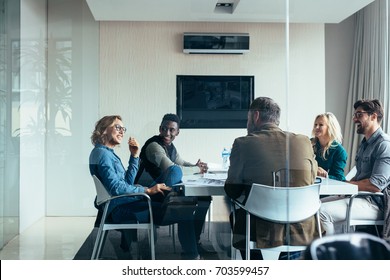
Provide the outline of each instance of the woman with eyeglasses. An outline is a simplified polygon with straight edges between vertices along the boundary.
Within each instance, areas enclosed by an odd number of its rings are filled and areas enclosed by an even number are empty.
[[[342,135],[340,126],[336,118],[333,113],[324,113],[316,116],[313,127],[312,134],[313,138],[311,139],[318,166],[317,176],[326,177],[342,181],[345,181],[344,169],[346,165],[347,157],[347,153],[345,149],[342,145]]]
[[[127,170],[123,165],[120,158],[115,154],[114,149],[121,144],[126,129],[123,125],[121,116],[116,115],[102,117],[96,124],[91,137],[91,141],[94,147],[90,154],[89,161],[89,167],[91,175],[96,175],[103,184],[111,196],[115,196],[130,193],[145,193],[152,196],[172,189],[164,184],[156,184],[148,188],[140,185],[134,185],[134,180],[138,170],[140,149],[137,140],[131,137],[129,138],[128,142],[130,153]],[[125,197],[127,198],[117,199],[110,205],[111,216],[114,222],[119,223],[136,219],[141,222],[147,222],[149,218],[147,208],[147,204],[137,197]],[[100,223],[98,214],[98,218],[95,224],[96,227]],[[155,204],[153,208],[161,206]]]

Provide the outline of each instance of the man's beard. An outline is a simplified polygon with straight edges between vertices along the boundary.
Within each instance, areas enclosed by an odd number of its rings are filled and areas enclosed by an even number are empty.
[[[365,128],[361,123],[358,123],[356,126],[356,130],[357,134],[364,134]]]

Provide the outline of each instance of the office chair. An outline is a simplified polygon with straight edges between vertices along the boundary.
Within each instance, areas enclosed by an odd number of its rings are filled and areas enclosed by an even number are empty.
[[[390,245],[385,240],[373,235],[365,233],[350,233],[348,234],[340,234],[325,236],[323,238],[314,240],[307,248],[303,255],[303,259],[310,260],[390,260]]]
[[[159,219],[155,221],[155,226],[169,226],[169,234],[172,238],[173,253],[176,253],[176,232],[175,225],[179,221],[178,217],[183,216],[188,217],[194,212],[198,202],[196,197],[185,197],[183,194],[184,185],[182,186],[176,185],[177,192],[173,191],[167,194],[162,205],[162,213],[158,213]],[[140,184],[144,186],[150,186],[154,183],[154,179],[151,176],[145,169],[144,163],[140,159],[140,164],[138,172],[135,179],[135,184]]]
[[[276,171],[272,172],[272,178],[273,186],[276,187],[289,187],[302,186],[302,178],[304,178],[308,176],[307,170],[301,169],[293,169],[283,168]],[[313,184],[320,184],[322,180],[320,180],[322,179],[317,177],[315,183]]]
[[[382,199],[384,196],[384,194],[380,192],[375,193],[362,191],[360,191],[356,194],[351,196],[349,199],[346,216],[346,232],[350,232],[354,230],[355,226],[362,225],[371,225],[375,226],[375,229],[378,237],[380,237],[380,234],[378,228],[379,225],[384,225],[384,218],[374,220],[360,219],[353,218],[352,209],[353,202],[355,198],[362,197],[379,197]]]
[[[145,167],[141,159],[140,158],[139,168],[135,179],[134,184],[139,184],[143,186],[149,187],[150,186],[155,182],[149,173],[145,171]],[[175,243],[176,245],[175,234],[175,224],[173,223],[166,222],[162,221],[161,223],[154,225],[161,226],[169,226],[169,236],[172,236],[172,240],[173,252],[176,253],[176,248]]]
[[[172,235],[172,238],[174,253],[176,252],[175,239],[175,224],[181,221],[186,221],[192,217],[195,210],[197,206],[198,202],[196,197],[187,197],[182,195],[178,192],[170,191],[166,196],[163,201],[161,209],[161,213],[158,213],[158,218],[155,225],[162,226],[169,226],[169,230]]]
[[[234,201],[235,205],[246,211],[246,259],[250,260],[250,219],[251,215],[258,217],[271,222],[287,224],[301,222],[315,215],[317,223],[318,230],[321,238],[321,228],[319,214],[321,203],[319,196],[320,185],[316,184],[300,187],[275,187],[253,183],[247,200],[244,205],[237,201]],[[264,259],[278,259],[281,252],[289,252],[304,251],[306,246],[284,245],[278,247],[268,248],[254,248],[260,249]]]
[[[99,259],[101,253],[106,239],[107,234],[109,230],[116,230],[139,229],[144,229],[148,231],[150,243],[151,257],[154,261],[155,257],[154,230],[153,217],[152,213],[151,200],[147,194],[143,193],[137,193],[127,194],[116,196],[112,196],[108,193],[106,189],[100,180],[94,175],[92,175],[95,185],[97,195],[97,199],[96,201],[97,205],[104,205],[104,208],[100,224],[91,257],[91,259]],[[111,202],[116,199],[125,197],[141,197],[147,201],[149,214],[149,223],[139,223],[135,219],[133,223],[110,223],[108,220],[108,209]]]
[[[354,219],[353,220],[351,210],[352,212],[352,207],[354,199],[358,197],[371,197],[375,196],[379,197],[383,197],[383,193],[378,192],[378,193],[360,191],[356,194],[350,197],[347,209],[346,218],[345,228],[344,232],[348,233],[354,230],[355,226],[364,225],[371,225],[375,226],[375,229],[378,237],[380,237],[380,234],[377,226],[380,225],[384,225],[384,219],[372,220]],[[355,175],[357,171],[356,166],[353,166],[346,176],[346,180],[351,180]]]

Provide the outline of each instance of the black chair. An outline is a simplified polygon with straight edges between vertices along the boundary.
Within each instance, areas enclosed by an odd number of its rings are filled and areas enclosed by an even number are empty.
[[[305,252],[303,258],[307,260],[390,260],[390,244],[385,241],[385,240],[373,235],[365,233],[350,233],[348,234],[341,234],[325,236],[323,238],[314,240],[308,247]]]
[[[172,191],[167,193],[162,205],[160,213],[155,213],[156,220],[154,225],[161,226],[169,226],[169,231],[172,238],[173,247],[174,253],[176,253],[175,228],[175,224],[183,220],[187,220],[194,215],[193,214],[196,209],[198,201],[196,197],[186,197],[177,192]]]

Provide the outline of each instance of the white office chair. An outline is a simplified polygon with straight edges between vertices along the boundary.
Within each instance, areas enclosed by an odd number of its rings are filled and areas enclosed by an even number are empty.
[[[144,193],[137,193],[127,194],[116,196],[110,196],[106,189],[100,180],[94,175],[92,175],[95,185],[97,196],[97,205],[104,205],[104,209],[101,220],[91,257],[91,259],[99,259],[100,254],[103,248],[107,233],[110,230],[142,229],[148,230],[149,237],[150,243],[151,257],[154,261],[155,257],[154,230],[152,210],[150,197]],[[148,204],[149,216],[149,223],[137,223],[136,221],[133,223],[119,223],[121,224],[110,223],[107,221],[108,215],[108,209],[111,202],[116,199],[126,197],[138,197],[145,198]]]
[[[353,195],[350,197],[346,215],[346,222],[344,232],[349,232],[354,231],[356,225],[371,225],[375,226],[376,232],[379,237],[380,235],[379,231],[377,227],[379,225],[384,225],[384,220],[382,219],[377,220],[355,219],[352,218],[352,214],[351,212],[354,199],[358,197],[363,198],[361,197],[376,196],[383,196],[383,193],[378,192],[378,193],[359,191],[358,194]],[[356,174],[357,170],[355,165],[352,168],[346,176],[346,180],[348,181],[352,179]]]
[[[354,199],[361,197],[359,198],[371,196],[382,197],[384,196],[384,194],[380,192],[375,193],[362,191],[360,191],[356,194],[350,197],[347,209],[346,218],[346,231],[349,232],[354,231],[356,225],[370,225],[375,226],[376,232],[378,237],[380,237],[380,234],[377,226],[382,225],[384,225],[384,218],[375,220],[359,219],[353,218],[352,211],[352,207]]]
[[[316,215],[318,230],[321,238],[321,228],[319,214],[321,203],[319,196],[320,185],[316,184],[300,187],[275,187],[258,184],[253,183],[245,205],[235,201],[235,204],[246,211],[246,259],[250,260],[250,216],[252,215],[272,222],[281,223],[294,223],[303,221],[315,215]],[[278,259],[281,252],[289,252],[304,251],[306,246],[283,245],[278,247],[268,248],[254,248],[260,249],[264,259]]]

